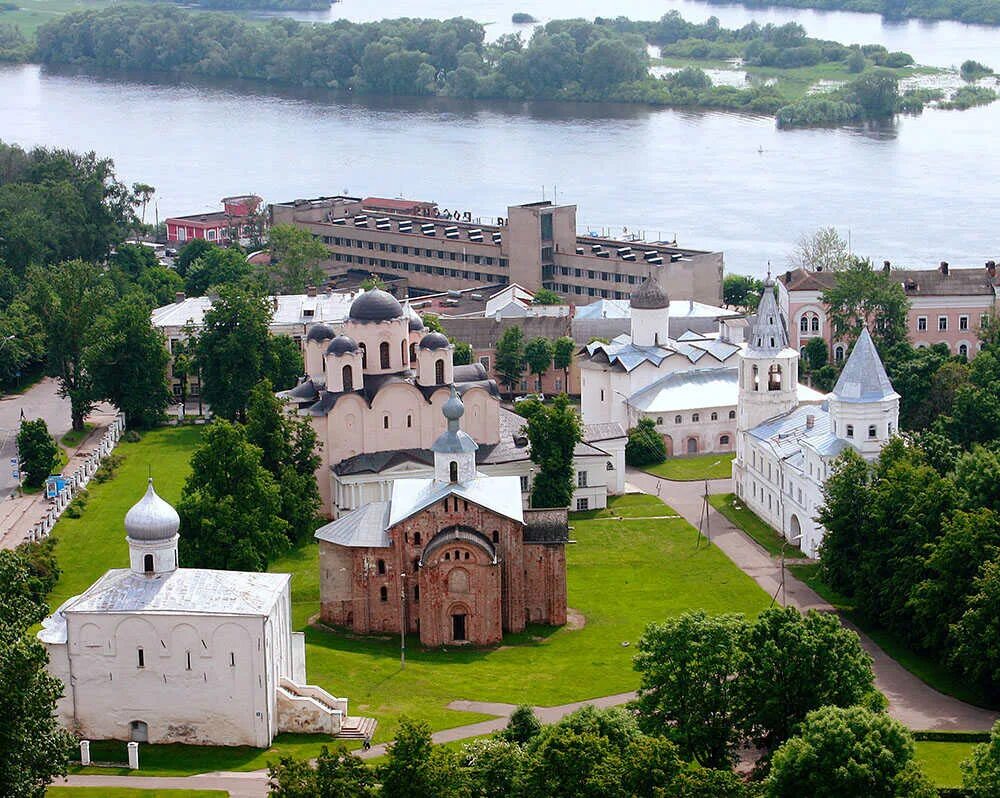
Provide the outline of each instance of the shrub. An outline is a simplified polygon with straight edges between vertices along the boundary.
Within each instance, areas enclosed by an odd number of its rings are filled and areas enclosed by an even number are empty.
[[[125,458],[122,454],[112,452],[106,456],[99,467],[94,474],[93,479],[98,484],[106,482],[112,478]]]
[[[59,452],[57,444],[49,433],[44,418],[22,422],[17,437],[17,445],[24,475],[24,484],[29,487],[36,488],[41,486],[57,465]]]
[[[125,432],[122,438],[125,442],[136,443],[140,441],[141,437],[140,433],[137,430],[131,429]]]
[[[656,430],[655,422],[649,418],[643,418],[629,431],[625,454],[626,464],[638,467],[662,463],[667,457],[666,447],[663,439]]]
[[[993,74],[992,69],[981,63],[971,59],[963,62],[960,68],[960,73],[962,78],[967,81],[974,81],[986,76]]]

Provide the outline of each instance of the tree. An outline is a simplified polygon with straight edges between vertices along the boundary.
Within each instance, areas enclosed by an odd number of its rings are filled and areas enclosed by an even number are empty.
[[[218,419],[205,429],[201,444],[191,458],[192,471],[185,484],[177,509],[181,522],[181,556],[183,565],[192,567],[254,571],[263,571],[272,560],[288,548],[288,523],[281,518],[281,495],[279,486],[262,463],[262,450],[248,441],[243,427]]]
[[[43,322],[47,340],[47,360],[50,371],[59,380],[59,395],[70,400],[73,430],[82,431],[85,418],[93,406],[94,396],[90,377],[85,368],[85,351],[91,325],[115,298],[115,291],[97,266],[75,259],[44,270],[34,268],[29,275],[29,305]]]
[[[197,341],[196,359],[203,379],[202,396],[216,415],[232,420],[244,420],[250,391],[264,377],[270,349],[269,327],[272,316],[267,300],[249,289],[238,286],[227,286],[220,289],[220,296],[205,314],[202,329]]]
[[[462,749],[462,768],[468,775],[470,794],[480,798],[508,798],[516,793],[517,781],[523,766],[524,755],[522,745],[499,736],[495,736],[469,742]]]
[[[957,387],[950,384],[956,376],[951,368],[939,377],[938,374],[951,357],[946,344],[940,344],[920,348],[914,347],[907,342],[900,342],[886,351],[884,361],[888,375],[900,396],[899,424],[903,429],[918,430],[929,428],[941,415],[950,415]],[[962,371],[961,383],[966,382],[967,367],[956,362],[953,366]]]
[[[452,355],[453,365],[468,365],[472,363],[473,357],[473,350],[470,343],[457,340],[453,338],[449,338],[454,347]]]
[[[522,745],[526,744],[540,732],[542,727],[540,722],[534,713],[533,709],[530,705],[522,704],[517,707],[511,715],[507,725],[500,735],[503,739]]]
[[[823,485],[823,502],[816,519],[826,530],[820,549],[820,567],[824,580],[834,589],[852,596],[855,590],[858,568],[869,522],[872,477],[870,465],[852,448],[847,448],[834,462],[832,472]]]
[[[43,485],[47,477],[52,474],[58,462],[59,449],[55,441],[48,431],[47,425],[44,419],[22,421],[17,436],[17,447],[26,487],[37,488]]]
[[[270,381],[276,390],[287,390],[294,387],[304,372],[304,364],[301,348],[290,335],[274,335],[269,337],[265,351],[263,373]]]
[[[382,787],[382,795],[397,798],[428,798],[439,796],[443,798],[458,798],[462,793],[462,779],[455,771],[452,753],[445,748],[432,748],[429,728],[425,722],[417,722],[401,715],[395,740],[389,745],[385,761],[377,770]]]
[[[19,298],[11,302],[0,313],[0,382],[11,384],[25,370],[35,367],[43,362],[46,354],[46,337],[42,320]]]
[[[836,384],[839,374],[838,369],[830,363],[812,372],[813,387],[818,391],[827,393],[832,391]]]
[[[852,259],[847,243],[833,227],[821,228],[810,235],[801,235],[794,250],[789,257],[789,263],[795,268],[799,268],[809,271],[838,271],[851,265]]]
[[[32,577],[20,552],[0,549],[0,712],[5,721],[0,726],[0,793],[7,798],[41,798],[54,776],[66,774],[73,738],[60,727],[56,712],[56,703],[63,690],[62,682],[46,671],[47,655],[44,647],[31,630],[44,619],[47,612],[45,605],[36,601],[33,595]]]
[[[139,243],[124,243],[117,246],[115,252],[109,260],[111,264],[119,269],[133,282],[138,281],[146,270],[158,267],[159,262],[152,248]]]
[[[174,302],[178,293],[183,293],[185,289],[185,283],[182,277],[173,270],[159,265],[148,269],[139,277],[138,284],[156,307],[160,307]]]
[[[277,764],[271,764],[268,769],[270,793],[271,798],[341,798],[346,795],[355,798],[374,798],[377,793],[374,773],[363,760],[348,751],[342,743],[333,753],[324,745],[314,765],[307,760],[299,760],[289,756],[282,757]]]
[[[495,370],[502,384],[507,388],[508,392],[513,392],[515,387],[520,381],[525,362],[525,351],[523,333],[519,326],[509,326],[501,335],[496,347]]]
[[[893,280],[888,272],[875,270],[868,259],[854,259],[848,266],[836,272],[834,285],[822,293],[821,301],[828,306],[832,325],[833,339],[853,346],[863,327],[868,328],[880,352],[907,339],[907,318],[909,303],[901,285]]]
[[[553,364],[555,368],[563,370],[564,377],[563,384],[563,388],[568,394],[570,389],[569,382],[569,368],[571,367],[576,349],[576,345],[574,339],[568,336],[562,336],[556,339],[553,345]]]
[[[566,507],[570,505],[574,491],[573,451],[582,438],[582,431],[580,418],[564,393],[554,398],[551,405],[542,405],[527,419],[526,430],[531,450],[531,460],[539,467],[532,484],[531,503],[532,507]]]
[[[770,774],[764,784],[766,798],[797,798],[808,795],[812,798],[841,798],[845,796],[868,796],[872,798],[935,798],[936,790],[923,775],[914,759],[915,749],[911,735],[901,724],[884,714],[859,707],[824,707],[809,714],[796,735],[787,741],[774,755]]]
[[[189,396],[189,381],[192,374],[195,370],[195,364],[193,352],[197,351],[197,340],[192,329],[190,336],[185,340],[177,340],[172,344],[173,349],[171,370],[173,377],[178,383],[179,387],[178,398],[181,405],[186,407]]]
[[[765,609],[751,624],[747,641],[747,662],[739,678],[743,688],[747,713],[745,722],[750,738],[767,752],[775,751],[811,711],[827,706],[847,707],[877,700],[871,657],[862,649],[858,635],[843,626],[836,615],[811,611],[804,615],[794,607]]]
[[[640,673],[640,685],[636,701],[640,727],[649,734],[665,736],[677,744],[684,758],[693,758],[706,767],[728,767],[734,762],[740,739],[740,687],[736,679],[745,664],[748,629],[745,619],[738,615],[709,616],[703,611],[689,612],[660,624],[650,624],[641,637],[633,668]]]
[[[224,285],[236,283],[251,274],[252,268],[243,253],[239,249],[212,247],[204,252],[188,269],[185,280],[187,295],[192,296],[200,296],[208,292],[209,288],[217,288]]]
[[[183,278],[188,277],[188,272],[192,265],[208,252],[214,251],[220,249],[217,245],[203,239],[196,238],[191,240],[180,249],[173,263],[175,271]]]
[[[994,691],[1000,680],[1000,647],[997,643],[1000,638],[1000,559],[993,559],[982,564],[970,590],[966,610],[958,622],[951,629],[953,646],[952,659],[968,677]]]
[[[135,204],[141,206],[141,215],[139,220],[141,225],[145,227],[145,216],[148,203],[155,194],[155,188],[148,184],[138,182],[132,184],[132,192]]]
[[[889,116],[895,113],[899,100],[899,80],[891,70],[885,69],[874,69],[860,75],[846,87],[847,94],[859,105],[863,108],[866,116],[875,118]]]
[[[1000,720],[992,728],[989,741],[974,747],[970,757],[962,763],[962,788],[970,798],[990,798],[1000,794]]]
[[[127,427],[150,427],[161,419],[172,397],[166,370],[170,360],[162,334],[152,325],[149,306],[140,295],[132,294],[119,301],[95,322],[90,332],[85,357],[85,367],[92,380],[94,396],[110,401],[124,413]]]
[[[537,337],[526,343],[524,358],[530,372],[538,378],[539,385],[542,377],[552,365],[553,353],[553,345],[547,338]]]
[[[667,456],[666,446],[662,436],[657,432],[655,422],[650,418],[642,418],[628,433],[625,454],[626,463],[631,466],[640,467],[664,462]]]
[[[804,358],[809,371],[817,371],[827,365],[829,352],[826,341],[821,337],[813,337],[808,340],[804,348]]]
[[[304,293],[308,285],[317,285],[322,282],[325,276],[319,263],[330,258],[330,254],[323,242],[306,229],[289,224],[278,224],[271,227],[269,234],[269,240],[271,252],[271,264],[266,268],[269,283],[274,293]]]
[[[534,293],[532,301],[537,305],[557,305],[562,304],[563,300],[559,295],[550,289],[540,288]]]
[[[867,65],[867,61],[863,53],[859,49],[854,49],[848,57],[845,63],[849,72],[855,74],[863,72]]]
[[[246,436],[249,442],[261,449],[263,466],[270,472],[278,484],[281,497],[281,517],[287,522],[290,539],[294,542],[303,539],[313,531],[320,503],[316,474],[321,462],[316,450],[318,443],[317,434],[308,420],[288,413],[282,402],[274,393],[270,382],[265,379],[252,389],[247,410]]]
[[[422,315],[422,320],[427,332],[438,332],[444,334],[445,332],[439,320],[439,316],[432,313],[426,313]]]
[[[763,289],[763,282],[756,278],[744,275],[729,274],[724,277],[723,284],[723,301],[729,306],[744,308],[751,310],[755,310]]]

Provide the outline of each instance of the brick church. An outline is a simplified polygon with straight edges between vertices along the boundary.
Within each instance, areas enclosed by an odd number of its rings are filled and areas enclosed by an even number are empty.
[[[504,633],[522,631],[528,623],[563,625],[567,612],[565,547],[568,535],[566,509],[523,510],[518,476],[485,476],[476,471],[475,456],[478,444],[458,427],[465,407],[453,388],[442,408],[448,427],[433,444],[435,477],[393,481],[390,500],[368,503],[319,529],[321,618],[325,623],[348,628],[358,634],[399,633],[402,625],[429,647],[453,644],[491,645],[501,641]]]

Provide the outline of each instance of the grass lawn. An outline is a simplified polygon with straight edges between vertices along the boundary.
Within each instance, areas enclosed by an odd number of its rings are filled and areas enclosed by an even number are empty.
[[[112,0],[17,0],[19,8],[16,10],[0,12],[0,24],[8,23],[18,26],[27,39],[32,39],[38,27],[44,23],[67,13],[92,9],[100,9],[112,4]]]
[[[719,479],[730,478],[732,474],[732,461],[734,457],[733,453],[726,454],[709,454],[686,457],[681,456],[670,458],[660,464],[642,469],[661,478],[677,481],[695,481],[709,479]]]
[[[960,763],[969,757],[976,743],[959,742],[916,741],[916,758],[926,774],[937,787],[946,787],[955,788],[961,785],[961,774]]]
[[[709,495],[709,503],[726,518],[745,532],[773,556],[780,556],[784,540],[774,529],[760,518],[732,493]],[[799,548],[788,543],[785,547],[785,557],[805,557]]]
[[[821,578],[818,564],[792,564],[788,568],[794,576],[804,582],[823,598],[840,611],[861,629],[894,660],[934,689],[968,703],[989,708],[995,708],[995,703],[990,701],[981,690],[971,684],[961,675],[931,656],[913,651],[893,634],[875,626],[854,610],[853,600],[831,589]]]
[[[89,423],[85,423],[82,431],[71,430],[61,437],[61,442],[62,446],[72,449],[76,449],[93,430],[93,424]]]
[[[648,516],[677,515],[653,496],[633,495],[613,498],[609,509],[571,515],[573,545],[567,550],[569,604],[587,619],[583,629],[532,627],[523,634],[508,636],[500,648],[421,650],[416,638],[409,638],[406,669],[400,670],[398,637],[360,638],[307,625],[319,610],[318,548],[311,540],[272,565],[272,571],[292,573],[293,627],[306,631],[308,680],[350,700],[352,713],[371,715],[380,721],[375,741],[391,740],[402,713],[425,720],[436,730],[477,722],[487,716],[446,709],[449,702],[460,699],[553,705],[632,690],[639,684],[630,664],[644,626],[690,609],[755,614],[767,606],[768,596],[717,549],[698,542],[695,530],[681,518],[638,520]],[[201,432],[199,427],[178,427],[147,432],[139,443],[120,445],[125,458],[114,479],[93,488],[81,519],[62,519],[56,527],[57,555],[64,573],[50,600],[53,607],[86,588],[108,568],[128,565],[122,518],[144,489],[147,464],[153,464],[158,493],[175,503],[188,470],[186,462]],[[329,740],[320,736],[280,735],[269,750],[145,745],[141,753],[142,768],[135,776],[260,769],[279,755],[315,756]],[[93,758],[124,762],[124,744],[94,742]],[[128,771],[86,769],[88,773]],[[607,523],[621,514],[623,521]]]
[[[159,790],[128,788],[94,787],[72,787],[58,786],[48,788],[45,794],[47,798],[225,798],[229,795],[228,791],[214,790]]]

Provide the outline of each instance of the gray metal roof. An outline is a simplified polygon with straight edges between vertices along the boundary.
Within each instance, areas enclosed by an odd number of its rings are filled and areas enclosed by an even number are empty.
[[[403,309],[399,302],[392,295],[385,291],[378,288],[374,288],[363,293],[351,304],[349,314],[351,320],[365,322],[375,322],[391,320],[403,316]]]
[[[833,395],[840,401],[851,403],[869,403],[898,397],[890,381],[867,328],[864,328],[855,344],[834,388]]]
[[[181,568],[171,572],[152,576],[135,572],[129,569],[114,569],[109,571],[80,596],[70,600],[60,610],[65,613],[74,612],[183,614],[241,615],[259,616],[268,615],[282,594],[290,578],[288,574],[244,572]]]
[[[628,402],[629,406],[645,413],[668,413],[716,407],[736,407],[738,399],[738,368],[698,369],[671,373],[651,383],[630,396]],[[819,402],[824,395],[805,385],[797,384],[797,395],[800,402]]]
[[[390,546],[390,540],[387,532],[390,502],[386,501],[380,501],[367,504],[319,528],[314,535],[316,539],[348,547],[369,547],[382,548]]]
[[[433,479],[401,479],[393,481],[389,528],[449,495],[454,495],[523,524],[523,513],[519,476],[490,476],[478,475],[474,479],[463,482],[439,482]]]
[[[735,356],[741,350],[741,346],[719,338],[716,334],[699,336],[694,334],[687,334],[682,336],[684,340],[671,339],[661,346],[640,347],[633,344],[630,335],[623,334],[606,344],[599,341],[590,342],[580,353],[596,363],[606,362],[614,368],[631,371],[643,363],[648,362],[658,368],[667,358],[676,355],[686,358],[690,363],[697,363],[708,354],[717,362],[724,363]]]
[[[788,348],[788,334],[775,296],[773,280],[768,279],[765,284],[749,338],[749,352],[777,353],[784,349]]]

